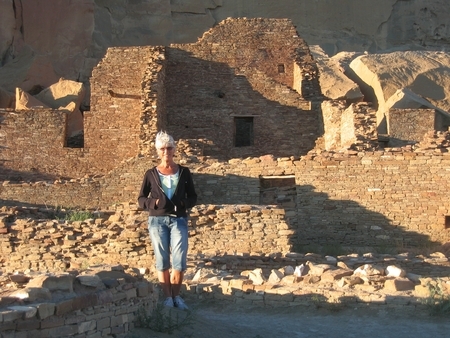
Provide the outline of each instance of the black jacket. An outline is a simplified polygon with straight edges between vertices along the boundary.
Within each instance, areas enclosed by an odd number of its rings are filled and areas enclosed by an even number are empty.
[[[161,183],[157,169],[154,167],[145,173],[138,199],[139,206],[148,211],[150,216],[176,215],[178,217],[187,217],[187,209],[193,207],[197,201],[197,195],[195,191],[192,176],[188,168],[179,165],[179,180],[172,199],[169,199],[164,192]],[[156,202],[159,198],[158,206],[156,206]]]

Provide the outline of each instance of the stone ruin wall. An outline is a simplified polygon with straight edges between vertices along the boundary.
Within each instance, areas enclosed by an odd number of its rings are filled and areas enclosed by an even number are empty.
[[[212,42],[208,44],[208,33],[203,45],[163,49],[141,47],[112,48],[94,71],[92,85],[92,110],[85,113],[85,147],[80,149],[65,148],[66,115],[56,111],[38,110],[27,112],[1,111],[1,137],[5,147],[1,152],[3,183],[0,187],[0,201],[4,204],[22,204],[29,213],[22,218],[7,214],[9,208],[2,208],[0,214],[0,254],[2,271],[21,271],[30,268],[42,271],[56,271],[99,263],[124,264],[134,267],[153,267],[153,255],[146,228],[146,213],[136,208],[136,199],[144,171],[156,163],[153,151],[152,138],[157,129],[166,128],[175,135],[180,134],[178,160],[191,168],[200,198],[190,217],[190,250],[195,253],[244,255],[269,254],[299,250],[313,244],[326,246],[335,243],[355,250],[425,248],[450,241],[449,196],[450,154],[432,138],[428,147],[414,151],[410,148],[378,150],[372,114],[362,105],[353,105],[342,114],[338,134],[352,137],[331,140],[331,148],[348,150],[324,151],[313,147],[319,134],[317,113],[315,99],[320,99],[314,79],[314,69],[306,62],[284,63],[292,78],[269,74],[268,64],[261,63],[262,68],[256,69],[217,59],[226,52],[214,52],[216,60],[206,58],[208,48],[221,48]],[[59,304],[44,304],[33,319],[23,319],[23,312],[12,311],[0,316],[3,331],[25,332],[50,336],[63,332],[67,335],[120,335],[132,328],[138,306],[147,306],[157,298],[150,284],[140,285],[124,283],[104,294],[96,294],[68,300]],[[213,128],[203,125],[203,137],[193,141],[195,133],[180,122],[187,111],[181,105],[191,92],[180,87],[184,79],[192,79],[191,69],[201,72],[204,82],[212,86],[214,77],[224,80],[226,99],[244,96],[245,110],[264,117],[256,129],[270,130],[270,143],[259,145],[268,152],[250,156],[229,150],[230,144],[213,142]],[[229,141],[231,125],[221,124],[220,115],[234,110],[233,103],[221,107],[222,111],[213,111],[217,98],[205,100],[211,92],[200,92],[201,106],[189,106],[189,114],[196,123],[207,116]],[[89,221],[63,223],[53,220],[39,220],[40,214],[58,206],[87,208],[104,216]],[[275,186],[271,191],[274,205],[267,205],[263,186],[270,180],[293,180],[292,186]],[[302,139],[282,143],[286,130]],[[277,116],[263,116],[267,104]],[[282,104],[278,106],[258,96],[271,97]],[[286,88],[272,80],[269,76],[278,76]],[[297,155],[287,152],[307,144]],[[173,93],[178,90],[183,100],[174,101]],[[217,113],[210,116],[195,115],[199,111]],[[228,157],[225,161],[216,160],[213,155]],[[297,92],[288,88],[291,79]],[[240,71],[246,76],[236,76],[235,71]]]
[[[219,59],[234,55],[215,42],[213,33],[207,33],[197,45],[172,46],[166,50],[148,47],[112,48],[94,71],[92,87],[92,111],[85,113],[85,149],[61,148],[65,120],[48,111],[19,112],[3,111],[2,131],[9,143],[2,153],[18,160],[11,165],[5,157],[3,164],[8,177],[19,176],[26,181],[27,171],[42,180],[34,183],[4,182],[0,189],[0,198],[4,203],[18,201],[45,207],[61,206],[99,209],[123,202],[135,203],[143,173],[156,162],[149,152],[153,150],[151,135],[160,128],[170,127],[169,131],[189,139],[193,134],[181,131],[182,102],[169,101],[170,91],[178,88],[185,100],[188,94],[179,85],[191,78],[183,62],[200,63],[198,70],[208,85],[219,72],[234,85],[247,81],[256,87],[258,83],[270,84],[269,89],[258,89],[266,95],[279,95],[276,100],[282,102],[288,97],[294,97],[284,110],[293,108],[294,113],[278,112],[292,117],[286,123],[306,128],[290,134],[307,138],[311,144],[298,155],[257,156],[220,162],[205,154],[205,144],[212,144],[199,137],[195,150],[186,148],[179,160],[191,168],[202,204],[260,205],[262,196],[261,179],[289,176],[295,177],[294,198],[288,201],[281,191],[274,201],[286,210],[286,223],[296,232],[295,245],[338,243],[351,247],[384,246],[418,246],[449,241],[448,175],[450,171],[448,155],[431,150],[424,153],[416,153],[403,149],[392,151],[373,151],[375,136],[372,122],[365,120],[357,106],[353,106],[353,122],[347,111],[342,129],[354,128],[353,151],[331,152],[310,151],[317,136],[318,128],[307,125],[318,124],[315,110],[306,110],[308,102],[286,87],[279,91],[270,91],[277,86],[267,76],[273,68],[262,62],[260,70],[250,66],[254,61]],[[286,29],[285,39],[280,39],[280,45],[290,41],[307,56],[291,65],[288,55],[280,55],[276,61],[284,64],[293,76],[282,80],[289,85],[299,73],[306,84],[301,85],[309,99],[319,99],[313,69],[306,53],[307,46],[298,38],[292,39],[292,29]],[[258,129],[271,128],[270,142],[274,152],[285,140],[286,125],[277,119],[264,116],[272,125],[257,125]],[[48,132],[31,139],[15,135],[32,135],[33,123],[54,127],[56,134]],[[256,91],[234,91],[230,86],[230,100],[240,95],[255,98]],[[246,108],[253,112],[266,105],[268,100],[256,100],[260,106],[251,108],[249,100]],[[229,130],[221,125],[217,114],[214,118],[216,133]],[[197,101],[204,112],[211,108],[212,101]],[[298,149],[295,140],[284,144],[285,149]],[[230,34],[238,34],[237,30],[218,25]],[[247,77],[235,76],[234,71],[249,72]],[[57,178],[82,177],[81,172],[88,176],[71,181]],[[269,33],[263,36],[272,43],[277,40]],[[192,120],[199,121],[192,106]],[[13,124],[19,115],[25,122]],[[299,112],[303,115],[294,122],[293,116]],[[225,155],[217,145],[218,156]],[[13,149],[22,156],[13,157]],[[33,158],[33,163],[26,162],[26,158]],[[280,28],[287,27],[282,19]],[[207,72],[217,66],[217,72]],[[168,78],[178,80],[178,86]],[[34,170],[44,174],[39,178]],[[181,127],[176,129],[174,121]]]
[[[160,117],[164,108],[164,74],[161,70],[165,58],[160,48],[147,47],[137,48],[130,47],[109,49],[103,60],[93,71],[91,111],[84,112],[84,148],[66,148],[66,134],[67,112],[48,109],[38,109],[23,111],[16,111],[9,109],[0,109],[1,137],[4,146],[0,152],[2,169],[0,175],[1,180],[23,181],[81,177],[88,175],[103,175],[120,164],[123,160],[149,151],[149,138],[158,128],[155,117]]]
[[[153,309],[158,301],[158,295],[152,283],[146,282],[129,282],[122,278],[118,286],[103,290],[80,295],[59,301],[43,302],[26,306],[12,306],[7,309],[3,309],[0,314],[0,337],[126,337],[133,328],[138,320],[139,312],[143,309]]]
[[[178,137],[184,139],[205,139],[203,155],[224,159],[270,154],[285,156],[305,154],[313,147],[315,140],[320,134],[317,111],[311,110],[311,100],[320,98],[316,70],[306,42],[300,38],[290,20],[244,19],[232,19],[224,21],[208,32],[195,44],[173,45],[167,50],[168,57],[166,89],[167,98],[168,128]],[[245,147],[234,147],[234,119],[238,117],[254,117],[254,145]]]
[[[370,247],[393,247],[397,248],[420,247],[446,243],[450,240],[448,218],[450,211],[446,202],[449,198],[450,155],[431,151],[427,153],[396,151],[356,152],[346,153],[313,153],[300,159],[263,157],[231,160],[227,163],[187,163],[193,173],[201,204],[226,205],[260,205],[261,193],[261,179],[294,175],[295,179],[294,196],[289,207],[285,207],[285,221],[296,233],[294,244],[299,245],[337,243],[353,248]],[[48,206],[68,206],[97,209],[123,201],[135,204],[143,173],[154,163],[150,157],[136,157],[117,168],[109,175],[99,179],[84,179],[79,181],[54,184],[50,182],[24,183],[8,183],[1,186],[1,200],[18,200],[43,207]],[[283,207],[283,190],[276,199],[279,207]]]
[[[10,109],[0,109],[0,129],[2,144],[2,148],[0,152],[0,164],[2,168],[0,175],[0,180],[28,181],[36,177],[43,179],[53,179],[57,177],[82,177],[89,165],[86,161],[84,149],[65,147],[66,141],[66,134],[67,112],[48,109],[37,109],[26,111],[14,111]]]

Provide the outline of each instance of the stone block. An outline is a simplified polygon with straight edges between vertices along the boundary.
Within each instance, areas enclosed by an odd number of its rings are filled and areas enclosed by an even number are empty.
[[[11,330],[15,330],[16,328],[16,322],[14,321],[9,321],[5,322],[2,322],[0,326],[0,332],[8,331]]]
[[[350,276],[353,274],[353,270],[339,269],[331,269],[333,270],[328,270],[324,272],[321,276],[321,281],[328,282],[333,282],[340,279],[344,277]]]
[[[49,328],[49,329],[62,326],[65,324],[65,319],[61,317],[52,316],[41,321],[41,329],[44,329]]]
[[[36,305],[37,311],[37,317],[40,319],[44,319],[50,316],[54,315],[55,311],[55,304],[53,303],[41,303]]]
[[[78,333],[81,334],[96,329],[97,322],[94,320],[90,321],[88,321],[79,323],[78,326]]]
[[[111,319],[109,317],[105,317],[97,320],[97,330],[99,330],[101,331],[106,328],[110,327],[111,323]]]
[[[108,290],[109,291],[101,291],[97,293],[98,301],[98,305],[102,305],[113,302],[114,299],[113,294],[112,292]]]
[[[73,286],[74,276],[69,274],[62,274],[54,276],[46,275],[42,275],[32,279],[27,285],[27,287],[31,287],[44,288],[48,289],[50,292],[59,290],[64,291],[73,292]]]
[[[14,311],[22,312],[22,318],[27,319],[35,317],[37,312],[37,308],[33,306],[11,306],[7,308]]]
[[[85,294],[87,295],[78,296],[72,299],[72,309],[74,310],[78,310],[90,307],[96,306],[98,303],[98,298],[96,294]]]
[[[430,291],[428,287],[423,285],[416,285],[414,288],[414,295],[417,297],[423,298],[427,298],[430,297]]]
[[[60,302],[55,305],[55,315],[60,316],[71,312],[74,310],[73,305],[73,299],[69,299]]]
[[[65,318],[65,324],[68,325],[74,324],[78,324],[82,322],[86,321],[86,316],[80,312],[79,311],[75,313],[81,313],[77,315],[77,314],[70,315]]]
[[[131,288],[133,289],[129,289],[125,291],[126,299],[129,300],[137,297],[137,292],[136,288]]]
[[[55,338],[67,337],[72,336],[78,333],[78,326],[75,324],[71,325],[65,325],[49,329],[48,332],[48,337]]]
[[[116,302],[127,299],[127,294],[124,292],[119,292],[117,293],[112,295],[113,301]]]
[[[111,333],[114,337],[115,334],[116,336],[121,334],[125,333],[125,329],[124,326],[116,326],[111,328]]]
[[[28,319],[24,320],[18,320],[16,323],[16,329],[19,331],[28,331],[38,329],[40,328],[40,320],[36,319]]]
[[[384,290],[389,291],[405,291],[414,290],[414,283],[409,280],[410,279],[402,278],[397,278],[393,279],[390,279],[386,280],[384,286]]]
[[[3,322],[12,322],[23,317],[23,313],[20,311],[6,309],[2,311]]]
[[[147,283],[139,283],[137,287],[137,296],[140,297],[144,297],[148,296],[150,292],[149,291],[149,284]]]

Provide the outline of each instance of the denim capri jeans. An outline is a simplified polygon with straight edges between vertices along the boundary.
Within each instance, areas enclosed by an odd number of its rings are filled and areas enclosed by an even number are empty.
[[[149,216],[148,223],[148,229],[154,250],[156,262],[156,267],[157,271],[161,271],[168,270],[171,265],[170,254],[172,254],[172,269],[175,270],[184,272],[187,267],[188,235],[188,229],[187,218],[183,217],[163,216]]]

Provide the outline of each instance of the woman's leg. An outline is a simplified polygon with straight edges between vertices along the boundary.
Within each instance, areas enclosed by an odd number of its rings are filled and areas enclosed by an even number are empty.
[[[182,271],[174,270],[173,269],[170,280],[172,295],[172,297],[177,297],[175,296],[179,295],[183,279],[184,274]]]
[[[172,289],[172,296],[175,297],[179,295],[184,275],[187,265],[188,237],[188,231],[187,218],[172,218],[170,228],[171,226],[171,240],[172,262],[172,271],[170,280]]]
[[[158,271],[157,274],[160,285],[164,294],[166,298],[168,297],[172,297],[172,291],[171,278],[169,270],[164,270],[162,271]]]
[[[158,279],[165,297],[172,297],[171,279],[169,270],[170,266],[170,230],[168,226],[169,218],[160,216],[161,217],[150,216],[148,222],[148,228],[154,251],[157,274]]]

